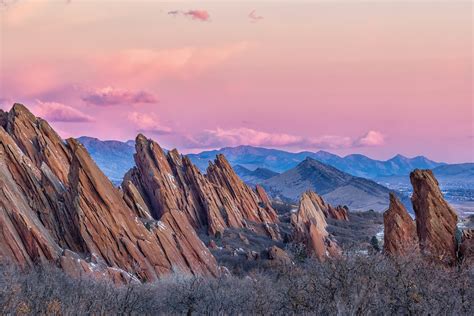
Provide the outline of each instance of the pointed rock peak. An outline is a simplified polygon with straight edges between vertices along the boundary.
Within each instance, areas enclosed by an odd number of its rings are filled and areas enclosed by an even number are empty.
[[[182,160],[181,155],[175,147],[174,149],[173,149],[168,152],[168,156],[174,161],[176,161],[174,162],[180,161]]]
[[[215,163],[218,165],[223,166],[221,167],[231,168],[230,164],[223,154],[219,154],[216,156]]]
[[[135,141],[136,143],[141,142],[146,142],[148,141],[148,137],[147,139],[142,133],[140,133],[136,136]]]
[[[394,193],[390,193],[390,205],[388,209],[384,214],[384,248],[385,252],[391,255],[402,255],[410,253],[410,251],[417,249],[417,240],[415,223],[408,213],[405,207],[396,196]]]
[[[27,115],[33,117],[35,120],[36,118],[27,107],[22,104],[18,103],[15,103],[12,107],[10,111],[11,114],[16,116],[23,115]]]
[[[457,243],[455,237],[458,219],[456,213],[453,209],[444,199],[440,189],[438,183],[431,170],[419,170],[417,169],[410,173],[410,179],[413,186],[413,194],[411,199],[416,216],[416,223],[418,236],[421,250],[434,258],[447,263],[453,263],[456,258]]]

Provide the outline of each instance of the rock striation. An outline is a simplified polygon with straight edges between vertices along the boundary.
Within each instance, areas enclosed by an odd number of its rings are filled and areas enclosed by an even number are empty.
[[[457,245],[455,236],[457,227],[458,218],[454,210],[444,199],[439,187],[438,183],[431,170],[420,170],[416,169],[410,174],[410,178],[413,188],[412,202],[416,217],[416,224],[420,248],[422,252],[442,261],[453,263],[456,259],[456,255]]]
[[[83,146],[72,138],[64,142],[44,120],[37,118],[22,105],[16,103],[9,113],[1,113],[0,141],[0,258],[10,260],[24,267],[48,262],[56,264],[72,275],[88,275],[107,278],[119,283],[134,280],[154,280],[173,271],[180,271],[184,273],[216,276],[220,272],[215,259],[198,237],[187,217],[177,210],[173,210],[155,220],[148,216],[150,210],[145,209],[146,203],[137,198],[138,192],[128,200],[135,208],[130,207],[119,190],[115,188],[95,164]],[[135,212],[141,206],[142,214]]]
[[[340,249],[335,242],[331,239],[327,230],[327,226],[326,217],[319,203],[319,201],[314,199],[315,197],[314,192],[305,192],[301,197],[299,203],[299,207],[297,211],[291,215],[290,221],[293,228],[292,239],[293,242],[303,243],[306,247],[308,255],[315,256],[318,260],[322,261],[329,257],[334,257],[340,255]]]
[[[309,197],[312,202],[315,206],[316,207],[321,209],[326,218],[332,218],[332,219],[348,221],[349,220],[348,216],[348,212],[347,209],[340,205],[336,207],[334,207],[327,203],[325,201],[323,198],[313,191],[307,191],[306,193]]]
[[[259,196],[240,180],[223,156],[217,158],[215,164],[210,163],[207,175],[203,175],[191,162],[188,157],[180,155],[176,149],[172,150],[167,153],[155,142],[140,134],[136,139],[136,151],[135,158],[136,166],[127,173],[122,184],[122,188],[125,201],[138,215],[143,214],[148,217],[156,219],[173,210],[178,210],[183,212],[192,226],[196,229],[207,229],[208,233],[214,236],[221,235],[227,227],[241,228],[246,227],[261,231],[275,239],[279,239],[279,233],[276,225],[278,218],[271,205],[260,200]]]
[[[401,255],[405,255],[414,250],[417,249],[418,240],[415,222],[408,213],[405,207],[396,196],[396,195],[390,192],[390,204],[388,209],[384,214],[384,249],[385,253],[396,256]]]

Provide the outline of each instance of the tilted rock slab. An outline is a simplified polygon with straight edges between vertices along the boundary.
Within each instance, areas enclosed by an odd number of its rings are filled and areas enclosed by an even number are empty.
[[[273,238],[279,238],[278,232],[270,226],[278,221],[276,214],[273,209],[259,206],[259,197],[239,179],[228,163],[224,167],[229,168],[222,172],[220,166],[212,167],[212,172],[204,176],[191,162],[188,157],[182,156],[174,149],[165,154],[162,148],[155,142],[140,134],[136,139],[136,152],[135,157],[136,167],[130,170],[125,177],[122,186],[124,197],[130,207],[138,214],[146,214],[153,218],[159,218],[171,210],[178,210],[184,213],[193,227],[197,229],[206,228],[211,235],[219,235],[228,227],[240,228],[249,226],[249,222],[255,222],[264,226],[264,232]]]
[[[439,187],[439,185],[431,170],[420,170],[416,169],[410,174],[410,178],[413,188],[413,194],[411,199],[416,216],[416,224],[420,247],[422,252],[446,263],[453,263],[456,259],[457,244],[455,239],[456,227],[458,221],[458,217],[454,210],[444,199]]]
[[[291,223],[293,228],[292,241],[305,244],[308,254],[313,255],[318,259],[322,261],[329,257],[334,257],[340,255],[340,249],[335,242],[331,239],[327,230],[327,223],[323,212],[319,204],[312,199],[311,192],[305,192],[300,199],[298,211],[291,215]]]
[[[140,217],[127,204],[120,193],[97,167],[83,146],[73,139],[64,142],[45,121],[35,117],[22,105],[16,104],[8,114],[2,113],[0,131],[0,241],[0,257],[13,261],[22,266],[53,262],[72,275],[88,274],[122,281],[127,279],[154,280],[165,274],[176,272],[217,276],[219,272],[215,259],[200,240],[186,217],[176,209],[162,216],[159,221]]]
[[[418,249],[418,240],[415,222],[408,213],[405,207],[396,196],[396,195],[390,192],[390,204],[388,210],[383,214],[384,222],[384,249],[385,253],[396,256],[409,254],[411,252]]]

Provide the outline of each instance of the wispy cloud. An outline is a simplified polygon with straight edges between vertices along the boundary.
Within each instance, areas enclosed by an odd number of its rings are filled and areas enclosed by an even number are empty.
[[[77,109],[58,102],[43,102],[37,99],[37,106],[34,107],[35,114],[49,121],[56,122],[90,122],[95,121],[93,117],[84,113]]]
[[[317,137],[306,137],[284,133],[272,133],[243,127],[241,128],[228,129],[218,128],[204,131],[192,137],[188,137],[188,147],[197,148],[214,148],[243,145],[275,147],[290,147],[322,149],[335,149],[370,146],[379,146],[384,144],[383,136],[380,132],[370,131],[363,136],[357,138],[353,138],[348,136],[328,135],[324,135]]]
[[[137,112],[133,112],[128,115],[128,120],[134,125],[137,132],[149,133],[157,135],[162,135],[169,134],[173,131],[171,128],[162,124],[157,116],[152,113],[145,114]]]
[[[145,91],[134,91],[114,88],[112,87],[107,87],[98,89],[82,97],[82,100],[88,103],[101,106],[105,106],[123,104],[155,103],[158,102],[157,98],[152,94]]]
[[[264,19],[264,17],[259,15],[257,15],[256,10],[251,11],[248,15],[248,19],[249,17],[250,21],[254,23],[259,21],[263,19]]]
[[[185,11],[175,10],[171,10],[166,14],[177,17],[175,16],[181,15],[186,16],[194,20],[203,21],[203,22],[211,20],[210,19],[210,15],[208,11],[206,10],[189,10]]]

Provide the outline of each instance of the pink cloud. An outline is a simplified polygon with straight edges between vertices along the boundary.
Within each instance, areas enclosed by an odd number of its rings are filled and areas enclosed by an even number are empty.
[[[385,142],[385,138],[383,134],[382,133],[377,131],[372,130],[370,131],[369,131],[363,136],[355,142],[356,147],[357,146],[379,146],[384,144]]]
[[[61,103],[53,102],[43,102],[37,99],[37,106],[33,110],[35,114],[49,121],[54,122],[90,122],[94,121],[94,118],[74,108]]]
[[[204,21],[208,21],[210,17],[210,14],[205,10],[190,10],[184,13],[185,15],[197,20]]]
[[[167,15],[175,16],[175,17],[181,14],[185,16],[189,17],[194,20],[205,21],[209,21],[210,19],[210,15],[208,11],[204,10],[190,10],[186,11],[172,10],[173,11],[168,11]]]
[[[260,20],[264,19],[264,17],[262,16],[260,16],[256,14],[256,10],[251,11],[248,15],[248,16],[252,23],[253,21],[254,23],[259,21]]]
[[[113,88],[111,87],[107,87],[98,89],[89,94],[82,97],[82,100],[90,104],[102,106],[125,104],[152,103],[158,102],[155,96],[150,93],[143,91],[133,91]]]
[[[111,55],[102,55],[97,57],[94,61],[94,69],[100,69],[99,73],[103,75],[103,80],[110,78],[117,78],[117,80],[132,81],[137,84],[148,84],[152,81],[156,81],[165,77],[175,77],[188,79],[209,69],[222,64],[234,56],[246,50],[249,46],[249,42],[236,42],[213,46],[187,46],[179,48],[157,50],[147,49],[130,49],[121,51]]]
[[[149,113],[145,114],[136,112],[129,113],[128,119],[135,127],[138,132],[150,133],[158,135],[170,134],[173,130],[169,127],[161,124],[159,120],[153,113]]]
[[[383,145],[383,135],[381,141],[379,132],[370,131],[362,137],[358,138],[352,138],[347,136],[329,135],[324,135],[317,137],[306,137],[283,133],[270,133],[242,127],[244,128],[225,129],[219,128],[211,130],[205,130],[196,136],[188,138],[188,146],[194,148],[216,148],[228,146],[249,145],[253,146],[274,147],[292,147],[312,149],[336,149]]]
[[[259,146],[289,146],[298,144],[303,141],[303,137],[280,133],[269,133],[248,128],[244,128],[226,129],[218,128],[214,130],[206,130],[199,135],[195,140],[196,144],[204,148],[214,147],[246,145]]]

